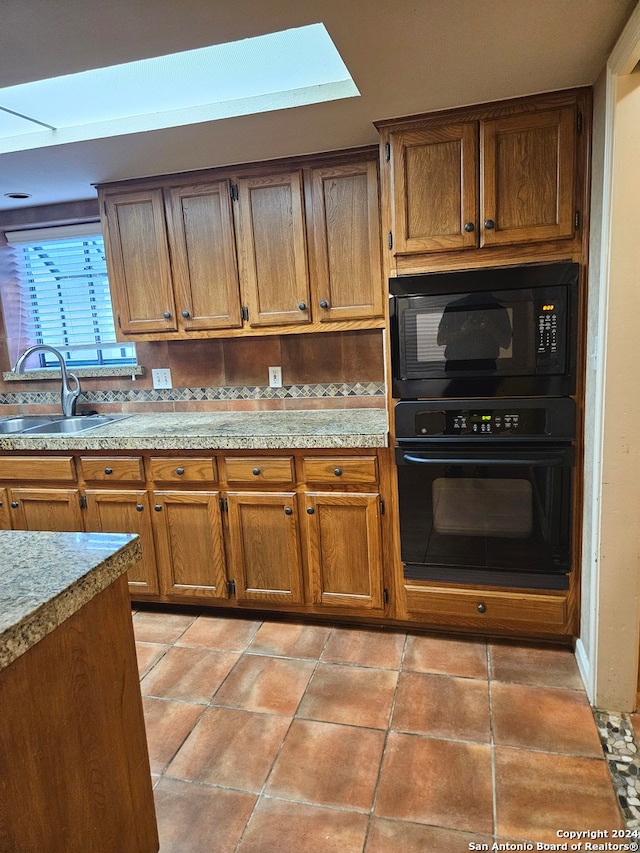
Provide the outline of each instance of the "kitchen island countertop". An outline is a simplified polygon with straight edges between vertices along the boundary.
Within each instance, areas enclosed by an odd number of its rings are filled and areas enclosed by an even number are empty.
[[[175,450],[244,449],[371,448],[388,446],[388,424],[386,411],[378,408],[365,409],[217,412],[183,412],[138,414],[89,431],[65,435],[40,434],[0,435],[0,450]]]
[[[126,534],[70,533],[18,531],[1,531],[0,532],[0,549],[4,555],[0,569],[0,671],[26,652],[125,572],[142,555],[138,536]]]

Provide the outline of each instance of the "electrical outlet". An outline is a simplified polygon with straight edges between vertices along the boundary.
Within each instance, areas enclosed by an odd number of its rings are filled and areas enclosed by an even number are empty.
[[[152,369],[152,373],[153,389],[169,389],[173,387],[170,369],[166,368],[167,369]]]
[[[268,368],[269,380],[269,387],[274,388],[278,388],[282,387],[282,368],[279,366],[271,366]]]

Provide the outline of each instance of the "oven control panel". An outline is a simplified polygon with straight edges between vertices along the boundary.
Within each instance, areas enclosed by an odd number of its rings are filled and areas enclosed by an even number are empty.
[[[482,440],[494,438],[507,439],[550,438],[573,439],[575,432],[575,409],[573,401],[567,397],[553,400],[519,400],[515,401],[479,400],[451,401],[402,401],[397,404],[395,410],[396,437],[400,440],[465,438]]]

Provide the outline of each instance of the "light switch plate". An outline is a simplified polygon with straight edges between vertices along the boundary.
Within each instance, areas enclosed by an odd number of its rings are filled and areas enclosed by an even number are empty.
[[[164,369],[152,369],[152,373],[153,389],[169,389],[173,387],[172,384],[171,372],[169,368]]]

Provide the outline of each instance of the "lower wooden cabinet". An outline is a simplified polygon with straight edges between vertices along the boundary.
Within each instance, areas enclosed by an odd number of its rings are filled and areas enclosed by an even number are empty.
[[[299,541],[296,496],[295,492],[275,493],[228,492],[227,496],[229,519],[229,576],[234,579],[237,602],[269,602],[287,604],[303,604],[303,590],[301,553]]]
[[[80,503],[80,493],[79,489],[51,488],[9,488],[8,493],[9,505],[13,529],[36,531],[72,532],[84,530],[83,518]]]
[[[228,594],[219,491],[154,491],[153,496],[153,521],[160,586],[162,594],[175,598],[191,598],[212,599],[227,598]]]
[[[370,493],[327,493],[311,492],[304,495],[307,547],[312,602],[316,604],[372,610],[382,610],[384,606],[381,535],[380,524],[380,495]]]
[[[142,548],[142,559],[128,571],[129,586],[132,594],[158,594],[159,590],[149,496],[145,490],[113,490],[86,490],[86,507],[85,530],[92,532],[117,533],[135,533],[140,536]]]
[[[0,529],[4,530],[8,530],[12,528],[7,491],[6,489],[0,489]]]

